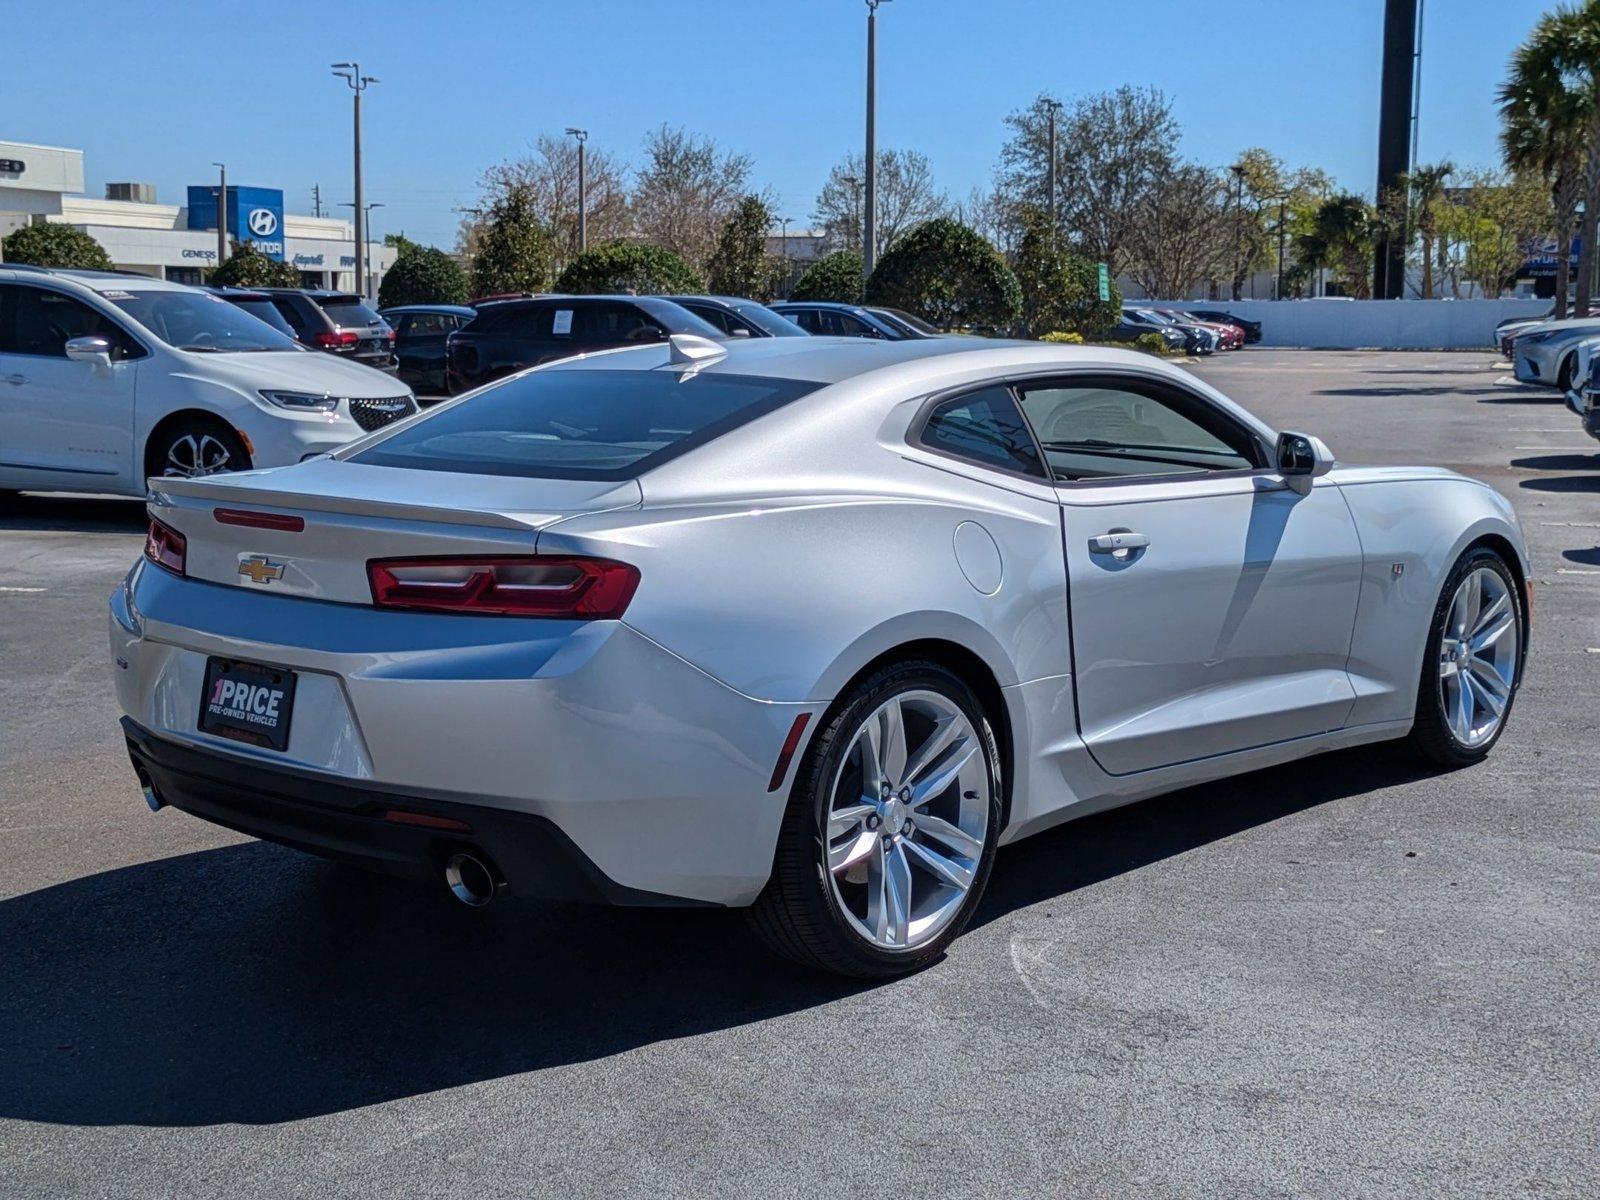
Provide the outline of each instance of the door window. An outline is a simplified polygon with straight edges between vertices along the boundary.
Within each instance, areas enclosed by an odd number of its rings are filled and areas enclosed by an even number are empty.
[[[626,304],[598,303],[579,306],[573,310],[571,332],[574,340],[584,344],[605,346],[662,341],[664,335],[660,327],[640,310]]]
[[[1202,400],[1141,382],[1086,380],[1019,387],[1022,407],[1037,436],[1052,474],[1061,481],[1249,470],[1263,465],[1256,440]]]
[[[1039,458],[1039,452],[1010,390],[1004,387],[992,387],[942,402],[928,415],[918,439],[927,448],[988,467],[1043,478],[1046,474]]]
[[[113,359],[143,356],[143,349],[112,319],[74,298],[51,290],[23,285],[0,285],[4,298],[0,300],[0,352],[37,356],[65,358],[65,343],[75,337],[96,336],[105,338],[111,343]]]
[[[729,315],[726,311],[714,306],[684,305],[691,313],[714,326],[721,332],[731,336],[734,328]]]

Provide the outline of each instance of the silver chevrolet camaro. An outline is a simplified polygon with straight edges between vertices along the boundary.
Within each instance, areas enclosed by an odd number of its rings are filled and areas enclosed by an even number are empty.
[[[750,906],[753,927],[797,960],[858,976],[904,973],[937,958],[973,915],[998,847],[1069,819],[1180,787],[1350,745],[1404,737],[1432,764],[1461,767],[1485,757],[1505,726],[1521,676],[1532,604],[1524,542],[1510,504],[1487,486],[1439,468],[1338,466],[1315,436],[1273,430],[1185,371],[1138,352],[979,340],[768,339],[723,344],[682,336],[530,369],[299,465],[198,480],[152,479],[146,552],[111,599],[110,643],[127,744],[147,801],[311,852],[443,881],[469,905],[501,894],[580,896],[612,903]]]

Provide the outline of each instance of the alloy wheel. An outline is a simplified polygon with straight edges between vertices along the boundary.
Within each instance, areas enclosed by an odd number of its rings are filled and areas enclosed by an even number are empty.
[[[231,457],[228,447],[210,433],[187,434],[173,442],[169,448],[162,474],[168,477],[200,477],[228,469]]]
[[[832,784],[825,836],[828,880],[837,904],[856,933],[876,948],[894,951],[913,949],[937,937],[959,912],[976,879],[987,836],[991,798],[991,778],[983,741],[970,719],[950,698],[931,690],[913,690],[894,695],[867,716],[854,735]]]
[[[1439,654],[1440,698],[1447,726],[1455,740],[1466,749],[1480,746],[1492,739],[1500,728],[1514,690],[1520,645],[1520,630],[1515,598],[1501,574],[1487,567],[1478,567],[1461,580],[1445,620]]]

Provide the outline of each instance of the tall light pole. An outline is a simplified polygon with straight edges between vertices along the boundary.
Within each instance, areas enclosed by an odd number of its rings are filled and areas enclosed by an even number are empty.
[[[361,291],[370,298],[375,290],[372,285],[374,281],[371,263],[367,262],[366,275],[356,275],[356,290]],[[382,202],[369,202],[360,211],[362,218],[362,226],[370,233],[371,213],[373,209],[387,206]],[[340,206],[356,208],[356,205],[350,202],[342,202]]]
[[[851,175],[841,176],[841,182],[850,187],[852,198],[852,218],[858,222],[858,235],[862,227],[862,211],[861,202],[862,198],[861,181],[858,177]]]
[[[227,259],[227,226],[226,207],[227,195],[226,168],[224,163],[214,161],[213,165],[219,168],[219,187],[217,197],[217,231],[218,237],[217,266],[221,266]]]
[[[1275,197],[1279,203],[1277,279],[1275,299],[1281,301],[1284,297],[1286,222],[1286,204],[1289,193],[1282,193]]]
[[[576,139],[578,148],[578,237],[580,254],[586,250],[586,176],[585,145],[588,135],[586,130],[568,127],[565,132]]]
[[[1232,300],[1237,301],[1241,299],[1240,292],[1242,268],[1242,191],[1244,179],[1244,167],[1239,163],[1229,168],[1235,179],[1235,240],[1233,270],[1233,276],[1230,282],[1230,292]]]
[[[783,286],[787,295],[792,267],[790,260],[787,236],[787,227],[792,218],[785,216],[779,218],[781,234],[781,253],[784,266],[783,281]]]
[[[876,177],[877,173],[875,116],[876,100],[875,62],[876,56],[876,10],[885,0],[865,0],[869,11],[867,33],[865,192],[863,228],[863,279],[870,276],[875,264],[876,234]]]
[[[358,291],[361,287],[366,273],[366,243],[363,170],[362,165],[362,135],[361,108],[362,94],[370,84],[380,81],[374,77],[362,75],[357,62],[332,64],[332,74],[344,79],[353,91],[353,131],[355,238],[355,277]]]
[[[1057,208],[1056,201],[1057,179],[1057,117],[1063,106],[1060,101],[1054,98],[1047,98],[1045,102],[1048,123],[1047,144],[1047,210],[1051,240],[1055,240],[1057,227]]]

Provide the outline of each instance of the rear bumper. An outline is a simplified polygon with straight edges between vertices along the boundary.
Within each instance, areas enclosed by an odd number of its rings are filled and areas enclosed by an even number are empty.
[[[610,878],[552,822],[539,816],[474,805],[458,798],[358,783],[234,758],[164,739],[125,717],[121,722],[134,772],[163,804],[239,832],[300,850],[418,879],[439,881],[449,854],[471,848],[493,861],[509,894],[619,905],[700,905],[704,902],[633,889]],[[443,830],[398,822],[385,815],[394,812],[442,818],[468,826],[463,830]]]
[[[723,905],[748,904],[768,879],[787,791],[769,787],[775,763],[795,715],[811,706],[761,702],[732,690],[619,622],[583,623],[372,610],[366,606],[310,600],[180,578],[141,562],[112,599],[108,632],[121,711],[149,735],[274,782],[268,793],[295,798],[275,781],[301,777],[370,797],[413,796],[474,805],[492,815],[468,820],[476,829],[521,829],[524,816],[558,829],[605,877],[630,890]],[[228,740],[197,728],[207,657],[219,656],[293,670],[297,677],[287,748],[280,752]],[[179,787],[191,811],[276,840],[316,845],[302,834],[280,834],[202,811],[217,793]]]

